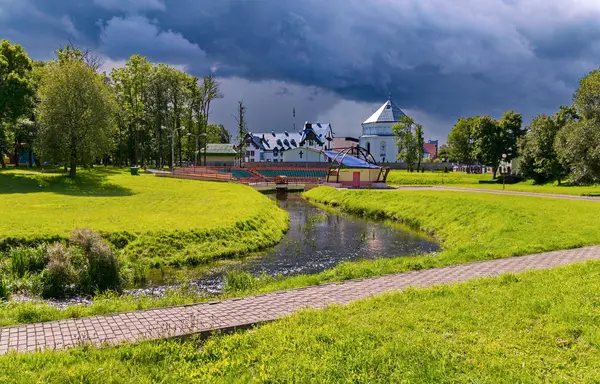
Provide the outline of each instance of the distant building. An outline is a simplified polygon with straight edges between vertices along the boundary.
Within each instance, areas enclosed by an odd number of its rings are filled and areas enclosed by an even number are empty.
[[[391,128],[406,114],[389,98],[374,114],[362,123],[363,134],[360,137],[360,146],[367,149],[378,163],[384,163],[401,162],[397,159],[398,155],[397,138]],[[434,160],[437,156],[438,146],[438,141],[430,141],[424,145],[424,159]]]
[[[405,115],[403,111],[395,105],[390,98],[370,117],[362,123],[363,133],[360,139],[360,146],[367,149],[377,162],[397,162],[398,149],[396,143],[396,137],[391,128]]]
[[[351,137],[335,137],[333,141],[333,148],[339,148],[337,149],[354,147],[358,145],[359,145],[360,141],[359,139]]]
[[[433,160],[437,158],[438,148],[438,142],[436,139],[435,141],[431,140],[424,144],[424,160],[426,159]]]
[[[212,166],[231,166],[235,165],[236,159],[238,156],[238,154],[234,144],[206,144],[206,161],[207,165]],[[201,148],[198,157],[198,164],[204,163],[204,148]]]
[[[277,133],[273,131],[269,133],[248,133],[245,139],[246,149],[245,162],[303,162],[307,161],[305,156],[313,157],[300,149],[311,149],[318,152],[324,149],[330,149],[333,145],[333,132],[330,124],[312,123],[306,122],[302,131],[289,133],[290,132]],[[323,155],[313,160],[322,162],[327,161]],[[292,151],[288,156],[284,156],[287,151]]]

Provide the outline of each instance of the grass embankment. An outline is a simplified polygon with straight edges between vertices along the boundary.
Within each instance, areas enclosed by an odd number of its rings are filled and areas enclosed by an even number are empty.
[[[502,190],[503,186],[501,183],[493,184],[480,184],[479,181],[492,181],[492,175],[488,174],[468,174],[460,172],[429,172],[421,173],[415,172],[411,173],[406,171],[398,170],[392,170],[387,179],[389,184],[399,186],[404,185],[419,186],[440,186]],[[504,188],[508,191],[572,195],[591,196],[600,196],[600,185],[580,186],[565,184],[550,183],[541,185],[537,185],[530,181],[525,181],[515,184],[506,184]]]
[[[0,221],[0,247],[5,249],[12,245],[26,244],[67,238],[75,228],[90,228],[101,233],[121,251],[125,258],[132,261],[143,261],[151,265],[164,264],[202,264],[217,258],[231,257],[266,248],[279,242],[288,226],[288,216],[269,199],[246,186],[229,183],[216,183],[154,177],[150,175],[132,176],[121,170],[101,168],[90,171],[81,171],[75,181],[60,174],[46,174],[16,170],[0,172],[0,212],[7,212]]]
[[[285,382],[308,383],[371,382],[483,383],[542,382],[595,382],[600,380],[600,339],[597,330],[600,301],[600,262],[590,262],[551,270],[504,276],[450,286],[413,290],[380,296],[342,307],[333,307],[320,311],[305,311],[253,330],[225,336],[215,336],[204,342],[198,340],[149,342],[102,349],[84,348],[68,351],[31,354],[11,354],[0,358],[0,382],[69,382],[110,383],[127,382],[146,383],[155,382],[176,383],[199,382]]]
[[[440,185],[444,184],[461,185],[468,185],[473,184],[478,185],[479,180],[493,180],[492,175],[486,174],[469,174],[461,172],[451,172],[445,173],[441,171],[437,172],[410,172],[403,170],[393,170],[388,174],[387,181],[390,185]]]
[[[391,218],[431,234],[440,241],[443,251],[433,255],[347,262],[321,273],[276,279],[242,276],[222,297],[238,296],[320,284],[337,281],[462,263],[472,261],[513,256],[560,249],[565,249],[600,243],[600,229],[597,225],[597,220],[600,215],[600,203],[531,197],[443,191],[366,191],[336,190],[331,188],[321,187],[305,193],[308,198],[330,204],[335,203],[340,208],[364,215]],[[214,299],[197,295],[190,295],[175,291],[160,299],[100,296],[96,298],[93,305],[84,307],[72,306],[62,311],[41,303],[13,303],[0,307],[0,325],[4,325],[102,314],[170,305],[186,304]]]

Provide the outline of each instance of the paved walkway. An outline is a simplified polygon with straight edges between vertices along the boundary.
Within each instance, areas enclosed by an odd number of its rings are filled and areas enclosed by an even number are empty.
[[[200,334],[207,334],[212,331],[247,327],[258,323],[275,320],[306,308],[321,308],[334,304],[347,304],[353,301],[390,291],[396,291],[408,287],[422,287],[466,281],[477,278],[494,276],[503,273],[516,273],[528,270],[543,269],[600,258],[600,245],[570,250],[550,252],[526,256],[477,262],[446,267],[343,282],[199,304],[195,305],[148,310],[72,320],[65,320],[11,327],[0,329],[0,354],[13,350],[22,352],[40,349],[61,349],[86,344],[98,345]]]
[[[586,196],[562,194],[555,194],[531,192],[526,192],[506,190],[502,190],[478,188],[447,187],[441,186],[397,186],[392,188],[395,190],[427,190],[468,192],[487,193],[495,194],[516,195],[536,197],[556,198],[561,199],[578,200],[595,201],[600,202],[600,197],[596,196]]]

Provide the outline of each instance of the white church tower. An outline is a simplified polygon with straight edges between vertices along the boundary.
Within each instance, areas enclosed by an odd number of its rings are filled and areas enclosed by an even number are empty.
[[[378,163],[385,162],[397,162],[398,149],[396,143],[396,138],[392,130],[392,126],[394,126],[404,114],[402,110],[395,105],[389,97],[388,101],[379,108],[372,116],[362,123],[363,132],[360,138],[360,146],[367,149]]]

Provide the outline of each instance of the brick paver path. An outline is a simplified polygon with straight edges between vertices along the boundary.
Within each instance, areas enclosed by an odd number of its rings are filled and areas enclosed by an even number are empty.
[[[445,191],[470,192],[481,193],[501,194],[508,195],[515,195],[535,197],[556,198],[561,199],[576,200],[595,201],[600,202],[600,197],[596,196],[586,196],[562,194],[539,193],[535,192],[526,192],[506,190],[502,190],[478,188],[455,187],[433,186],[397,186],[390,190],[422,190]]]
[[[543,269],[600,258],[600,245],[578,249],[550,252],[519,257],[490,260],[432,269],[336,283],[186,306],[164,308],[71,320],[65,320],[4,328],[0,329],[0,354],[13,350],[22,352],[40,349],[60,349],[84,344],[101,345],[207,333],[216,330],[228,330],[277,319],[306,308],[321,308],[334,304],[347,304],[353,301],[389,291],[397,291],[410,286],[421,287],[459,282],[477,278],[493,276],[503,273],[516,273],[528,270]]]

